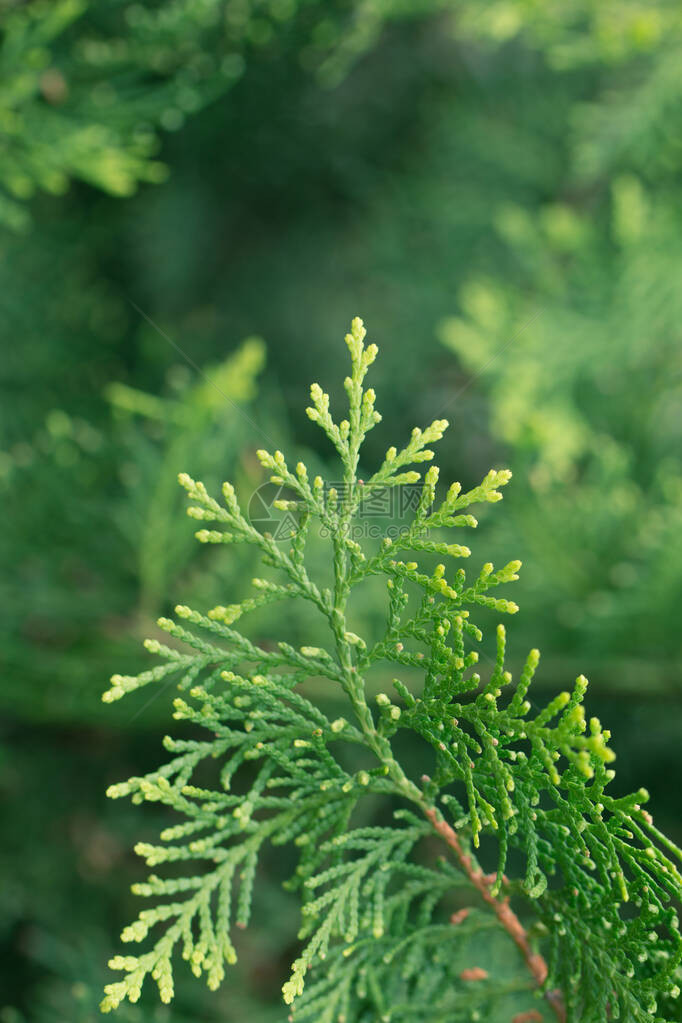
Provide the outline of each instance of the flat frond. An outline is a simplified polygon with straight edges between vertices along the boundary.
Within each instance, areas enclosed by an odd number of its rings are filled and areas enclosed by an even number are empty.
[[[374,391],[363,383],[376,353],[357,318],[345,340],[351,356],[347,419],[333,420],[328,395],[315,383],[307,415],[326,432],[340,458],[344,484],[328,485],[300,462],[291,470],[282,451],[257,453],[272,482],[294,494],[274,503],[289,524],[286,545],[252,525],[228,482],[219,502],[199,483],[182,474],[192,517],[212,525],[196,534],[201,542],[252,544],[275,577],[253,579],[253,596],[200,613],[183,605],[158,623],[170,640],[146,642],[163,663],[134,677],[114,675],[104,700],[113,701],[143,686],[177,680],[174,718],[193,726],[192,737],[164,739],[169,758],[158,770],[111,787],[108,794],[164,804],[181,819],[163,830],[158,843],[136,847],[149,866],[177,865],[165,880],[154,873],[134,890],[156,903],[123,932],[123,940],[152,943],[140,956],[117,955],[110,964],[125,977],[107,986],[103,1010],[138,999],[145,976],[152,975],[165,1002],[173,995],[172,957],[176,949],[215,988],[236,956],[229,929],[247,924],[263,845],[292,843],[299,863],[287,886],[301,897],[301,949],[282,991],[295,1020],[355,1023],[378,1019],[455,1023],[501,1013],[517,1020],[554,1018],[571,1023],[660,1020],[659,1001],[677,997],[682,950],[676,911],[682,893],[681,852],[652,824],[644,791],[616,798],[608,790],[614,776],[610,732],[585,712],[586,678],[537,707],[529,690],[541,655],[532,649],[516,681],[505,665],[506,632],[500,624],[493,657],[488,657],[477,615],[518,612],[505,589],[519,577],[520,561],[465,570],[472,549],[451,539],[450,528],[475,529],[472,506],[499,501],[512,474],[495,468],[468,493],[455,483],[439,498],[437,467],[418,472],[447,426],[445,419],[413,432],[402,450],[390,447],[379,469],[364,480],[357,475],[362,440],[380,420]],[[240,628],[250,612],[291,599],[305,599],[328,623],[325,645],[257,644]],[[396,536],[363,546],[352,529],[356,517],[380,489],[419,484],[411,523]],[[348,627],[354,589],[377,575],[386,579],[386,626],[378,637],[362,636]],[[307,543],[316,522],[329,541],[334,584],[320,585],[307,561]],[[394,751],[396,734],[419,736],[432,760],[418,779],[410,777]],[[312,678],[346,701],[347,713],[332,720],[299,689]],[[366,826],[354,810],[367,795],[391,811],[380,826]],[[395,673],[393,696],[381,691],[368,701],[368,672]],[[364,769],[352,769],[352,748],[362,749]],[[417,671],[424,682],[416,691],[408,682]],[[492,873],[480,865],[495,850]]]

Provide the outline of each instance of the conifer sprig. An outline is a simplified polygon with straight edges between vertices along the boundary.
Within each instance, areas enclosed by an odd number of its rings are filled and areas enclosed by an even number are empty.
[[[584,1023],[664,1021],[677,987],[682,950],[675,907],[682,891],[681,852],[656,830],[643,806],[647,793],[615,798],[606,791],[614,776],[609,732],[584,711],[585,677],[538,709],[527,697],[540,654],[532,649],[516,682],[505,666],[506,629],[498,625],[495,658],[484,678],[475,669],[484,636],[470,616],[479,608],[512,615],[518,606],[496,590],[518,579],[519,561],[468,573],[460,565],[472,552],[447,534],[451,528],[476,528],[472,505],[500,500],[511,473],[494,469],[467,494],[456,482],[437,500],[438,470],[409,468],[430,460],[448,424],[442,419],[414,432],[401,452],[391,446],[378,470],[365,480],[357,477],[362,441],[381,418],[364,378],[377,353],[358,318],[345,339],[351,356],[347,418],[335,422],[327,393],[314,383],[308,415],[328,435],[342,463],[342,483],[331,487],[299,462],[292,471],[281,451],[257,453],[271,480],[295,494],[275,504],[293,523],[286,547],[248,521],[229,482],[219,502],[186,474],[179,478],[190,500],[189,515],[205,524],[195,535],[203,543],[249,543],[275,577],[253,579],[254,595],[203,614],[184,606],[158,623],[174,643],[146,642],[164,663],[135,677],[113,676],[107,702],[176,673],[180,691],[173,717],[203,729],[207,738],[165,738],[169,758],[158,770],[111,787],[110,796],[165,803],[182,821],[161,833],[160,844],[136,847],[149,866],[180,864],[166,880],[154,873],[134,890],[155,902],[122,935],[124,942],[152,940],[147,952],[111,959],[124,978],[106,986],[103,1011],[138,998],[146,975],[155,978],[163,1002],[173,997],[172,958],[176,950],[215,989],[236,957],[229,926],[248,924],[260,852],[265,844],[293,844],[299,862],[290,886],[301,895],[302,945],[282,992],[296,1021],[441,1020],[509,1019],[506,1006],[518,1006],[517,1020],[554,1018]],[[243,616],[262,606],[293,598],[309,601],[328,623],[328,645],[260,647],[234,626]],[[373,493],[421,484],[410,526],[371,549],[357,540],[352,525]],[[354,589],[376,575],[386,578],[386,627],[380,637],[360,636],[348,627]],[[432,752],[427,774],[411,778],[394,753],[393,737],[404,731],[416,733]],[[316,583],[306,560],[306,541],[315,522],[329,535],[333,585]],[[331,719],[298,689],[312,677],[346,695],[348,716]],[[419,669],[424,682],[417,692],[399,677],[369,705],[367,677],[377,664],[394,674]],[[395,804],[393,822],[374,827],[356,825],[356,808],[369,793]],[[478,961],[482,932],[489,948],[504,936],[515,954],[513,975]],[[194,773],[208,763],[217,766],[213,786],[198,785]],[[352,747],[364,748],[372,766],[353,770]],[[477,857],[495,847],[495,868],[487,874]],[[436,842],[444,855],[434,866],[425,850]]]

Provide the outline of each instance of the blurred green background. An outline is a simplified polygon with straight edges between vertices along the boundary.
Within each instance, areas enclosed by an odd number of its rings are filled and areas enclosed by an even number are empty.
[[[385,422],[368,438],[367,462],[438,415],[452,422],[439,456],[443,477],[473,484],[493,465],[511,466],[515,482],[470,543],[476,560],[524,559],[514,597],[523,609],[508,627],[513,661],[534,644],[544,650],[538,685],[557,690],[583,670],[591,680],[590,706],[615,732],[619,790],[647,786],[658,824],[681,842],[682,401],[682,7],[639,0],[461,0],[168,0],[160,4],[107,0],[0,1],[0,292],[2,299],[0,482],[3,509],[0,626],[1,688],[0,1023],[88,1023],[95,1020],[108,957],[134,909],[128,885],[143,872],[130,847],[159,827],[152,814],[105,800],[105,785],[157,764],[171,693],[104,709],[99,698],[109,675],[148,666],[140,641],[178,600],[204,607],[242,597],[253,568],[239,551],[198,550],[175,481],[180,469],[213,484],[231,477],[246,498],[262,479],[255,448],[288,448],[333,477],[326,447],[302,412],[314,378],[341,401],[346,352],[341,340],[352,315],[362,315],[381,352],[373,381]],[[118,1014],[125,1023],[283,1021],[278,992],[295,940],[294,906],[280,889],[275,864],[261,882],[259,919],[241,941],[239,966],[216,996],[188,980],[170,1010],[148,1001]],[[311,641],[306,620],[296,616],[261,626],[260,634]]]

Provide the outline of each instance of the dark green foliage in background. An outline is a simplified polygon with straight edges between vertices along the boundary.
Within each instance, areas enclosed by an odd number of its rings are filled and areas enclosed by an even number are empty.
[[[265,365],[236,402],[259,428],[322,470],[324,454],[314,431],[288,421],[323,358],[331,380],[344,373],[336,341],[351,309],[362,309],[386,355],[375,377],[388,436],[439,414],[452,420],[452,455],[442,470],[471,486],[494,461],[512,465],[517,480],[504,515],[480,521],[491,558],[511,549],[527,564],[520,590],[519,650],[541,637],[548,653],[538,685],[559,686],[589,660],[594,710],[614,725],[622,791],[647,785],[666,831],[676,831],[681,805],[670,781],[679,769],[680,473],[679,179],[680,12],[674,3],[460,3],[428,15],[413,4],[385,7],[389,24],[354,50],[339,85],[319,77],[328,54],[342,52],[354,12],[313,4],[298,8],[266,42],[238,44],[221,31],[182,28],[188,50],[170,55],[167,36],[129,23],[126,4],[92,3],[35,47],[29,32],[47,33],[63,5],[2,4],[2,170],[10,223],[0,242],[2,325],[0,474],[5,526],[1,534],[3,784],[16,843],[3,843],[14,895],[4,907],[3,998],[28,1017],[94,1019],[108,934],[124,922],[110,871],[133,873],[119,821],[110,828],[101,795],[106,783],[151,766],[145,736],[163,711],[156,701],[103,726],[98,692],[113,666],[139,671],[138,639],[178,600],[231,603],[254,572],[246,565],[185,560],[189,539],[167,473],[187,469],[211,485],[231,476],[245,501],[259,478],[251,427],[231,405],[213,406],[194,367],[130,304],[138,305],[201,370],[223,364],[254,334],[265,338]],[[118,156],[101,166],[125,170],[127,198],[110,197],[104,178],[77,170],[72,129],[100,123]],[[213,66],[239,49],[242,75],[209,92],[214,73],[204,60],[199,108],[184,110],[170,95],[188,62],[205,51]],[[83,815],[115,838],[121,857],[93,874],[82,866],[69,819]],[[71,1002],[70,984],[83,978],[64,951],[45,958],[29,933],[65,949],[90,927],[100,934],[77,954],[91,958],[89,1001]],[[119,384],[163,401],[164,417],[177,403],[188,404],[191,442],[174,421],[120,407]],[[254,991],[277,993],[265,959],[253,949]],[[43,176],[56,169],[72,183],[58,198],[45,193]],[[99,36],[119,57],[87,57],[86,42]],[[46,776],[64,798],[39,814]],[[69,894],[68,912],[51,901],[56,876]],[[20,745],[45,750],[10,772]],[[68,761],[86,747],[90,769],[71,772]],[[163,506],[167,542],[149,526]],[[135,5],[154,21],[163,5]],[[91,914],[93,891],[102,892],[102,913]],[[305,642],[307,621],[287,622]],[[384,453],[369,435],[368,459]],[[88,152],[101,159],[101,137]]]
[[[127,3],[120,0],[37,0],[31,4],[2,0],[3,33],[0,63],[3,85],[0,112],[3,128],[0,221],[16,231],[28,227],[29,213],[20,205],[39,189],[58,195],[65,192],[71,179],[85,181],[115,196],[131,196],[141,182],[161,182],[167,177],[167,165],[154,158],[158,150],[158,130],[178,131],[188,118],[225,93],[243,76],[248,60],[262,52],[267,55],[284,52],[300,66],[328,85],[340,80],[357,57],[373,45],[387,20],[416,16],[437,8],[436,1],[408,4],[393,2],[376,7],[359,3],[304,4],[297,0],[274,0],[251,3],[240,0],[174,0],[164,3]]]

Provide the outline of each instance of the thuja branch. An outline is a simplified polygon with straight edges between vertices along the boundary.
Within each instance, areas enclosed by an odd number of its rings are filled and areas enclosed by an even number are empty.
[[[493,912],[520,952],[529,971],[538,987],[542,988],[547,979],[548,973],[547,963],[542,955],[532,950],[526,931],[516,913],[512,910],[507,897],[500,898],[493,895],[491,891],[492,883],[479,867],[472,862],[472,858],[465,852],[455,831],[433,808],[428,808],[424,812],[435,830],[453,851],[458,864],[473,886]],[[553,1009],[558,1019],[562,1021],[567,1019],[562,995],[559,990],[543,991],[546,999]]]
[[[518,997],[516,1020],[536,1018],[523,1001],[530,988],[541,993],[559,1021],[593,1023],[619,1017],[631,1023],[667,1023],[678,995],[682,945],[675,908],[682,896],[681,852],[653,826],[644,791],[616,798],[607,790],[614,777],[609,731],[585,713],[585,677],[535,711],[527,696],[541,655],[532,649],[516,681],[505,667],[506,629],[497,626],[495,663],[487,679],[475,671],[484,635],[473,618],[481,610],[502,615],[519,611],[503,589],[518,578],[520,561],[464,569],[472,547],[453,538],[476,528],[475,505],[498,502],[512,473],[494,468],[468,493],[454,482],[441,494],[437,467],[420,472],[448,425],[444,419],[413,430],[404,448],[389,447],[379,467],[358,477],[364,437],[382,420],[365,377],[377,353],[357,318],[346,338],[352,368],[345,382],[349,414],[336,422],[327,392],[314,383],[307,414],[326,433],[341,464],[329,482],[310,476],[302,460],[291,469],[282,451],[257,453],[272,482],[292,494],[274,501],[273,512],[284,517],[276,534],[257,530],[228,482],[219,502],[187,474],[181,475],[202,544],[251,544],[267,571],[253,581],[253,595],[200,612],[183,605],[158,623],[174,645],[149,640],[146,648],[163,662],[135,676],[113,676],[107,702],[176,675],[181,693],[174,701],[174,719],[192,725],[190,736],[163,740],[168,756],[157,770],[110,788],[110,795],[163,803],[178,819],[162,832],[159,843],[136,846],[150,867],[175,864],[168,878],[153,872],[135,891],[154,901],[122,935],[124,942],[150,942],[141,955],[116,955],[110,965],[124,977],[106,986],[103,1011],[138,998],[146,976],[153,977],[165,1002],[173,996],[173,961],[179,955],[215,989],[236,957],[230,927],[247,925],[263,846],[292,844],[299,860],[289,886],[300,895],[302,947],[282,991],[296,1023],[336,1023],[409,1014],[416,1023],[463,1023],[492,1016],[505,999]],[[293,600],[320,612],[330,628],[326,646],[293,646],[286,637],[266,650],[240,629],[252,611]],[[363,546],[354,527],[382,494],[406,496],[413,515],[396,536]],[[457,969],[457,958],[486,926],[507,934],[514,952],[509,981],[488,982],[500,963]],[[384,578],[386,627],[376,636],[349,630],[356,587]],[[413,809],[395,811],[391,824],[357,826],[358,809],[369,794],[376,801],[402,799]],[[348,700],[348,715],[332,719],[299,690],[311,679]],[[394,751],[396,733],[419,739],[427,758],[419,786]],[[422,680],[415,691],[399,678],[369,706],[365,678],[376,664],[389,676],[406,668]],[[523,894],[545,934],[535,952],[504,891]],[[307,547],[313,529],[328,537],[333,585],[318,581]],[[479,894],[482,904],[447,926],[447,898],[459,885]],[[435,831],[454,854],[431,868],[420,853],[420,841]],[[482,835],[497,846],[497,870],[485,876],[473,856]],[[374,767],[353,770],[358,746],[373,757]]]

